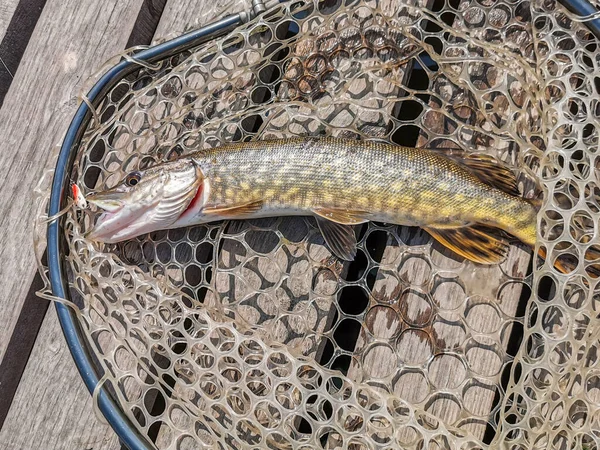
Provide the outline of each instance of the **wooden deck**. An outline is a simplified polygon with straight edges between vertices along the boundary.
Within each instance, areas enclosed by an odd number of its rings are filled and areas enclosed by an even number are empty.
[[[107,0],[100,2],[85,0],[3,0],[0,4],[0,155],[0,280],[0,414],[0,450],[41,449],[120,449],[121,445],[111,428],[94,415],[91,398],[78,374],[60,329],[54,308],[34,295],[42,282],[37,276],[31,242],[34,213],[31,200],[32,190],[44,169],[55,164],[49,158],[54,146],[59,143],[78,104],[73,99],[87,79],[110,57],[133,45],[146,44],[201,24],[197,21],[203,6],[203,1],[147,0]],[[371,316],[369,327],[379,329],[381,335],[397,333],[405,324],[386,318],[388,310],[381,308],[382,314]],[[528,252],[513,248],[507,267],[524,274],[530,261]],[[488,290],[497,289],[497,273],[491,270],[472,280],[470,286],[487,285]],[[518,306],[521,289],[506,290],[506,302],[514,312]],[[403,390],[395,393],[408,399],[419,394],[417,385],[407,379]],[[381,261],[393,260],[398,247],[381,245]],[[476,399],[486,408],[490,409],[495,391],[491,390]],[[391,371],[384,358],[379,358],[381,364],[372,370],[373,376]],[[452,371],[451,362],[441,361],[440,371]],[[231,12],[245,4],[239,0],[231,0]],[[356,336],[356,348],[366,345],[362,337]],[[409,268],[416,274],[409,279],[419,278],[419,266]],[[406,81],[411,74],[399,72],[397,76]],[[378,290],[385,290],[383,279],[374,287]],[[482,436],[485,431],[484,426],[473,431]],[[340,267],[341,277],[349,267]],[[442,405],[438,415],[445,417]],[[393,0],[384,0],[382,8]],[[350,366],[349,376],[355,376]],[[417,347],[406,352],[422,350]]]

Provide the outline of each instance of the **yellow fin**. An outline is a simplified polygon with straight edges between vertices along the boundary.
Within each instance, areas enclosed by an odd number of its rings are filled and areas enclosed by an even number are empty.
[[[241,204],[230,206],[220,207],[204,208],[201,212],[208,214],[212,214],[225,217],[234,218],[251,214],[257,211],[261,208],[263,204],[263,200],[257,200],[259,201],[254,201],[243,204]]]
[[[501,231],[495,228],[482,225],[470,225],[472,226],[450,229],[446,229],[424,228],[433,238],[459,255],[471,261],[482,264],[496,264],[501,262],[506,256],[509,249],[507,241],[500,235]]]
[[[355,225],[364,223],[369,221],[369,213],[364,211],[350,210],[331,208],[320,207],[312,209],[313,213],[327,220],[345,225]]]
[[[517,178],[510,168],[502,162],[488,155],[478,154],[474,154],[465,156],[461,158],[453,157],[456,162],[464,166],[483,182],[514,196],[520,196]]]

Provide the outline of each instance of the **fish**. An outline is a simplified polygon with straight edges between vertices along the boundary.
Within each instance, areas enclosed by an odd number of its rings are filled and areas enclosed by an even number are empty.
[[[350,262],[357,254],[356,226],[370,221],[421,227],[437,241],[463,258],[481,264],[497,264],[507,256],[511,236],[533,248],[536,242],[539,202],[525,199],[519,193],[516,177],[509,167],[489,156],[406,147],[382,142],[328,137],[300,138],[233,143],[210,149],[204,149],[129,174],[114,188],[89,193],[85,200],[102,211],[86,237],[94,241],[115,243],[158,230],[184,227],[221,220],[289,216],[313,216],[327,245],[333,254]]]

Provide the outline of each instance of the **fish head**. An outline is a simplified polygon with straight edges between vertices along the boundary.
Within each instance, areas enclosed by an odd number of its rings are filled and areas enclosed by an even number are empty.
[[[191,159],[184,158],[175,161],[163,163],[144,170],[129,173],[118,185],[110,189],[91,193],[86,198],[87,202],[100,208],[104,212],[97,218],[93,228],[85,235],[90,239],[101,242],[113,243],[132,238],[139,235],[169,227],[183,214],[202,189],[204,176],[199,166]]]

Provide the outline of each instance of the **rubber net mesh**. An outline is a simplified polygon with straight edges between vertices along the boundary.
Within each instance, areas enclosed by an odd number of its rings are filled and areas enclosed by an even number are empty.
[[[98,245],[82,237],[94,219],[92,212],[70,210],[66,216],[67,266],[71,297],[80,309],[83,327],[106,378],[105,385],[140,432],[152,437],[160,449],[224,448],[337,449],[597,448],[600,441],[599,293],[596,276],[600,262],[591,259],[591,249],[598,250],[599,194],[598,128],[600,116],[597,42],[580,21],[553,1],[313,1],[284,3],[229,35],[128,76],[106,95],[86,132],[71,176],[85,191],[113,187],[127,172],[203,148],[239,141],[301,135],[374,138],[405,145],[488,153],[510,164],[519,175],[521,191],[528,197],[544,190],[544,205],[539,215],[539,244],[548,253],[546,262],[515,241],[504,263],[486,268],[456,258],[419,229],[370,222],[361,229],[357,260],[349,264],[336,259],[325,247],[313,219],[300,217],[217,223],[154,233],[115,245]],[[578,264],[573,272],[562,275],[552,266],[563,257]]]

